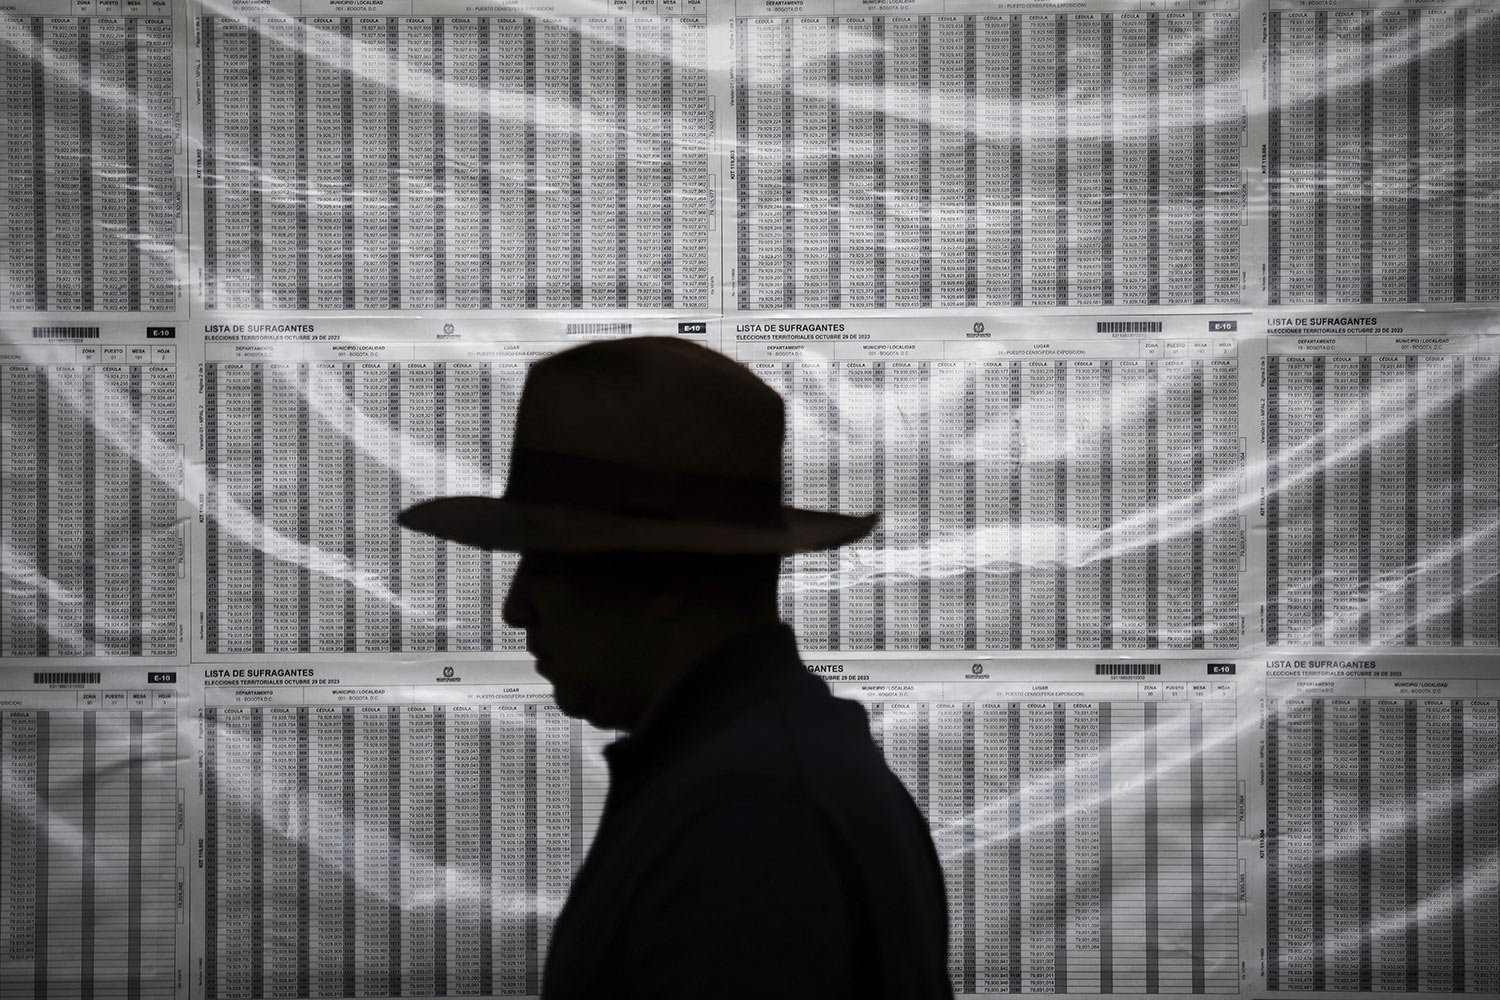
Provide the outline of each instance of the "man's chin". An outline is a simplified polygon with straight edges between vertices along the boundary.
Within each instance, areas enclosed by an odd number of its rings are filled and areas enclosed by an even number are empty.
[[[629,718],[619,711],[611,712],[608,707],[595,704],[590,704],[588,700],[560,690],[554,686],[554,702],[561,713],[568,717],[578,719],[596,728],[605,730],[629,728]]]
[[[594,725],[599,725],[594,719],[597,713],[591,709],[586,698],[580,697],[578,693],[560,687],[554,683],[553,688],[553,694],[554,702],[559,711],[566,716],[584,721]]]

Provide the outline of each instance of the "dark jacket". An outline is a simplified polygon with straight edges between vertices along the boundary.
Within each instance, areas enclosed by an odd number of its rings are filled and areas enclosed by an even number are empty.
[[[747,633],[707,656],[676,684],[634,732],[605,749],[612,781],[596,839],[555,927],[544,974],[544,1000],[606,1000],[610,998],[768,998],[928,1000],[953,996],[947,976],[947,907],[940,865],[924,818],[874,745],[862,706],[833,696],[824,682],[803,668],[791,629],[777,626]]]

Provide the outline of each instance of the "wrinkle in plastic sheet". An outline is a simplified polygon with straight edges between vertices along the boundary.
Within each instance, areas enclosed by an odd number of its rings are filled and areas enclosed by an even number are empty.
[[[951,973],[957,992],[1500,993],[1500,676],[1500,326],[1500,20],[1492,7],[1227,3],[979,7],[652,3],[551,10],[80,2],[0,12],[5,112],[0,550],[4,551],[0,738],[0,993],[24,997],[122,983],[146,996],[535,995],[550,927],[603,808],[602,734],[559,715],[496,611],[514,560],[398,533],[392,512],[438,493],[502,492],[511,417],[528,362],[581,339],[643,332],[693,336],[745,362],[788,400],[787,499],[818,508],[884,512],[878,534],[851,548],[788,558],[781,597],[813,669],[866,708],[882,749],[933,825],[953,904]]]

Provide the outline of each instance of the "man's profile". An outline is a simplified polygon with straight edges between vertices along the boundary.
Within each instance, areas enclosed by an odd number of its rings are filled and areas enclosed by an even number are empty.
[[[874,746],[864,712],[803,668],[792,631],[778,620],[776,589],[780,560],[785,554],[834,547],[864,536],[877,520],[782,506],[780,473],[785,410],[779,396],[742,366],[708,349],[671,338],[631,338],[576,347],[535,364],[521,394],[505,497],[441,497],[403,511],[402,525],[448,540],[522,554],[502,613],[509,624],[526,630],[528,645],[562,712],[627,734],[605,749],[611,785],[596,838],[555,927],[542,987],[547,1000],[650,997],[902,998],[952,997],[947,975],[947,908],[939,863],[924,818]]]

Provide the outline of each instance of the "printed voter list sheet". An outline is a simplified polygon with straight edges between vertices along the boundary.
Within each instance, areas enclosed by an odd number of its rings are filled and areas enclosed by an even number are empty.
[[[571,0],[567,3],[474,4],[456,0],[375,0],[355,5],[329,0],[224,1],[194,7],[193,37],[202,153],[195,167],[199,256],[196,289],[205,310],[366,310],[717,309],[716,183],[711,168],[715,104],[709,87],[709,13],[707,0]]]
[[[1247,563],[1243,494],[1248,413],[1241,413],[1239,317],[1195,314],[1128,318],[1054,315],[1027,321],[945,316],[923,320],[851,316],[726,321],[723,347],[787,397],[790,428],[783,475],[794,502],[817,508],[884,512],[870,538],[837,551],[797,555],[787,562],[783,608],[806,649],[860,651],[941,650],[1234,650],[1247,642],[1240,590]]]
[[[0,665],[0,791],[4,805],[0,846],[0,994],[17,1000],[112,995],[167,1000],[185,996],[190,905],[187,879],[191,853],[184,805],[192,780],[190,734],[178,729],[192,714],[184,672],[134,665],[113,669],[101,685],[99,673],[55,672],[43,675],[8,664]]]
[[[186,0],[17,0],[0,7],[0,99],[7,133],[0,147],[0,306],[5,313],[176,313],[184,303],[179,286],[186,274],[184,81],[180,34]]]
[[[1264,938],[1256,980],[1278,995],[1494,994],[1500,987],[1500,797],[1497,791],[1500,685],[1489,657],[1443,655],[1415,657],[1384,653],[1372,656],[1292,656],[1267,662],[1264,691],[1259,798],[1265,809],[1259,835],[1264,872]]]
[[[1415,3],[1314,2],[1269,0],[1262,25],[1266,58],[1261,64],[1266,115],[1257,182],[1264,185],[1267,240],[1263,285],[1268,304],[1494,302],[1500,298],[1500,28],[1500,5],[1469,0]]]
[[[98,325],[8,325],[0,339],[0,541],[4,554],[4,587],[0,599],[0,657],[52,662],[115,662],[145,658],[165,660],[186,656],[185,613],[188,598],[183,413],[179,383],[183,368],[177,327],[111,320]]]
[[[505,488],[511,432],[521,387],[531,362],[594,337],[655,333],[704,338],[708,324],[659,318],[621,323],[508,322],[502,336],[485,320],[369,322],[340,317],[298,321],[244,321],[203,323],[203,354],[198,383],[202,480],[193,538],[195,564],[194,651],[203,657],[273,654],[445,654],[524,651],[524,636],[501,622],[499,608],[517,556],[448,543],[399,528],[398,511],[422,500],[449,494],[501,495]]]
[[[551,690],[525,663],[393,666],[260,663],[205,668],[205,698],[197,725],[203,747],[194,809],[202,830],[194,886],[202,917],[194,923],[198,978],[193,995],[205,998],[299,996],[536,996],[551,928],[602,813],[607,781],[600,749],[615,737],[563,716],[552,703]]]
[[[956,0],[739,0],[733,5],[733,247],[724,272],[731,305],[741,310],[1238,304],[1244,284],[1246,94],[1242,82],[1241,0],[1095,0],[1069,4]]]
[[[1353,310],[1292,311],[1268,316],[1261,380],[1260,434],[1266,454],[1263,501],[1254,515],[1257,535],[1263,518],[1265,545],[1264,636],[1269,647],[1330,647],[1487,648],[1500,646],[1499,543],[1500,496],[1500,327],[1491,313],[1407,313],[1374,306]]]

